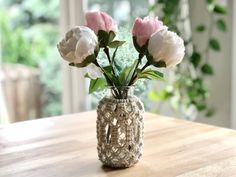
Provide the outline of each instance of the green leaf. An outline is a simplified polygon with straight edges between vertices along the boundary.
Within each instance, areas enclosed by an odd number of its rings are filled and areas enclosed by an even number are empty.
[[[201,68],[202,73],[208,75],[213,75],[214,74],[212,66],[206,63],[207,64],[204,64]]]
[[[209,12],[213,12],[215,7],[215,4],[214,3],[210,3],[207,5],[207,9]]]
[[[123,87],[124,86],[128,86],[128,85],[130,82],[132,78],[132,76],[135,71],[136,66],[139,61],[137,60],[135,60],[133,64],[130,66],[124,68],[120,75],[119,79]]]
[[[168,99],[172,96],[173,96],[173,93],[172,92],[167,90],[168,89],[162,89],[164,90],[160,90],[158,94],[159,96],[159,100],[160,100],[164,101]]]
[[[105,80],[101,78],[96,78],[98,79],[91,79],[90,81],[89,90],[89,94],[90,94],[98,90],[101,90],[105,88],[106,86],[106,81]]]
[[[215,0],[207,0],[207,3],[210,4],[214,3]]]
[[[212,117],[215,113],[215,109],[213,108],[209,108],[206,113],[206,115],[205,113],[206,117]]]
[[[96,57],[97,57],[100,50],[100,49],[99,45],[97,45],[94,51],[95,58]]]
[[[108,32],[101,30],[99,30],[97,35],[98,37],[99,45],[100,47],[104,47],[108,45],[110,38],[110,34]]]
[[[164,76],[163,73],[160,72],[155,70],[149,69],[147,69],[141,72],[138,72],[138,78],[152,79],[159,80],[164,80]]]
[[[151,63],[155,66],[161,68],[162,67],[166,67],[166,63],[165,62],[161,60],[161,61]]]
[[[150,58],[147,60],[154,66],[159,68],[164,67],[166,67],[166,63],[165,62],[161,60],[161,61],[156,62],[153,60],[149,60]]]
[[[112,62],[115,62],[115,58],[118,48],[118,46],[113,53],[112,58]]]
[[[84,76],[86,78],[92,79],[87,72]]]
[[[214,50],[217,51],[221,50],[220,49],[220,44],[217,39],[212,38],[212,39],[209,40],[209,47]]]
[[[108,43],[111,43],[115,37],[116,36],[115,32],[111,31],[109,33]]]
[[[75,66],[75,63],[69,63],[69,66]]]
[[[118,46],[113,53],[112,58],[112,63],[114,63],[115,69],[120,73],[122,69],[123,68],[119,66],[115,59],[116,54],[118,49]]]
[[[148,93],[148,98],[152,101],[157,101],[159,100],[164,101],[171,97],[173,94],[169,91],[165,90],[167,89],[163,89],[159,91],[158,92],[153,90]]]
[[[206,107],[206,104],[202,103],[198,103],[197,105],[196,103],[196,107],[198,111],[202,111],[206,109],[207,105]]]
[[[135,36],[133,36],[133,44],[136,50],[140,53],[144,54],[148,51],[147,50],[149,39],[143,46],[139,46],[138,42],[137,44],[137,40]]]
[[[195,68],[197,68],[201,60],[201,56],[200,53],[199,53],[195,51],[194,51],[191,56],[190,59],[191,62]]]
[[[118,72],[119,74],[122,70],[122,67],[118,65],[119,64],[115,61],[117,60],[112,60],[114,61],[114,65],[116,69]]]
[[[116,86],[121,86],[121,84],[118,77],[115,76],[109,72],[105,70],[104,69],[105,76],[109,81],[109,83],[113,85],[114,84]],[[110,83],[111,82],[113,83]]]
[[[117,86],[121,86],[121,84],[119,80],[118,76],[114,75],[112,70],[112,66],[110,65],[103,67],[102,69],[105,74],[104,75],[109,84],[115,86],[113,85]]]
[[[102,68],[105,74],[104,76],[105,76],[108,81],[111,85],[115,84],[115,86],[121,86],[121,84],[118,77],[113,74],[112,70],[112,66],[111,65],[107,65],[109,66],[106,66]]]
[[[223,32],[227,31],[227,28],[224,20],[223,19],[219,19],[216,21],[216,25],[219,30]]]
[[[94,54],[87,56],[83,62],[81,63],[71,63],[68,65],[73,66],[80,68],[85,67],[90,64],[94,61],[96,60],[96,58]]]
[[[226,14],[227,12],[225,7],[221,5],[217,4],[214,6],[214,7],[213,11],[218,14]]]
[[[121,73],[119,79],[123,86],[126,85],[127,81],[126,83],[126,78],[128,77],[126,77],[131,69],[131,67],[128,67],[128,66],[124,68]]]
[[[138,45],[137,40],[135,36],[133,36],[133,44],[136,50],[140,53],[142,52],[141,49],[142,48]]]
[[[157,92],[153,90],[152,90],[148,92],[148,96],[149,100],[153,101],[157,101],[159,98],[159,96]]]
[[[116,41],[112,41],[111,44],[110,42],[108,46],[111,48],[117,48],[124,44],[125,42],[126,41],[122,41],[114,40]]]
[[[150,55],[147,51],[146,57],[149,63],[154,66],[160,68],[162,67],[166,67],[166,63],[162,60],[156,62],[155,60],[154,62],[154,58],[151,56],[153,55]]]
[[[104,71],[107,73],[113,74],[112,71],[112,66],[110,65],[103,67]]]
[[[197,33],[198,32],[202,32],[205,31],[205,27],[202,23],[200,26],[199,24],[196,28]]]
[[[113,31],[110,31],[109,33],[103,30],[99,30],[97,36],[98,36],[99,46],[101,47],[105,47],[112,42],[116,35]]]
[[[188,90],[187,94],[190,99],[193,99],[199,96],[198,93],[197,89],[193,87],[189,87],[191,88],[188,88]]]

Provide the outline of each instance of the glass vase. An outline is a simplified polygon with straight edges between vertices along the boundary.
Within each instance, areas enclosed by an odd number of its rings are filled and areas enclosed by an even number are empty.
[[[143,119],[144,107],[141,101],[133,93],[133,87],[109,87],[109,92],[99,103],[97,109],[97,142],[98,140],[97,148],[99,160],[106,166],[117,168],[126,168],[134,165],[139,160],[142,155],[143,143],[143,130],[144,126]]]

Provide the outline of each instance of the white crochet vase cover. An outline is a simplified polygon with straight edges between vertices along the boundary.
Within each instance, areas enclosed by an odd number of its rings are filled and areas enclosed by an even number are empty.
[[[104,97],[99,103],[97,110],[97,138],[98,142],[97,147],[99,160],[106,166],[118,168],[124,168],[129,167],[137,163],[140,158],[142,154],[143,144],[143,127],[144,129],[143,119],[144,107],[141,101],[135,96],[131,96],[126,99],[117,99],[109,97]]]

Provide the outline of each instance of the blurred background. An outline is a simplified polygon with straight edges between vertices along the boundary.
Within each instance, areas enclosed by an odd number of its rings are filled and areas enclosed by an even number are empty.
[[[232,128],[236,128],[236,63],[234,59],[236,55],[236,2],[231,0],[125,0],[52,0],[48,1],[42,0],[0,0],[0,124],[9,123],[84,111],[95,109],[99,99],[103,96],[104,92],[88,95],[88,81],[83,77],[85,71],[69,67],[67,63],[61,60],[57,50],[56,45],[66,31],[76,25],[84,25],[84,13],[88,10],[102,10],[111,15],[119,23],[119,36],[132,43],[130,32],[134,19],[138,16],[143,17],[148,15],[153,16],[157,15],[169,28],[179,34],[185,41],[186,55],[182,64],[172,70],[165,70],[166,82],[140,82],[136,88],[136,92],[145,104],[146,111],[209,124]],[[126,45],[122,50],[121,56],[127,58],[127,65],[129,58],[134,57],[134,52]]]

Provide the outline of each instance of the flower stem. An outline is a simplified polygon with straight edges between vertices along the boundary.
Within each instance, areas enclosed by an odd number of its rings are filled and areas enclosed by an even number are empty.
[[[132,75],[130,83],[127,85],[132,85],[132,83],[134,79],[137,75],[136,72],[139,65],[141,61],[141,60],[144,56],[144,55],[140,53],[139,56],[137,64],[135,67],[135,69]],[[135,76],[135,74],[136,74],[136,75]]]
[[[142,72],[145,68],[146,70],[146,66],[147,67],[150,65],[148,61],[141,69]]]
[[[138,79],[137,74],[131,79],[131,83],[130,81],[129,85],[133,85],[136,81]],[[147,60],[147,62],[141,69],[141,71],[145,70],[149,65],[150,67],[150,64]]]
[[[113,83],[111,79],[109,78],[104,70],[99,64],[96,59],[93,63],[98,67],[101,68],[101,69],[103,72],[106,79],[108,83],[108,84],[113,85]]]
[[[115,87],[115,85],[112,81],[107,75],[103,68],[101,67],[97,61],[96,59],[93,63],[98,67],[101,68],[102,72],[103,70],[104,76],[108,84],[110,84],[110,85]],[[120,96],[119,92],[115,91],[116,98],[119,98]]]
[[[112,69],[113,74],[116,75],[115,72],[114,68],[113,67],[113,63],[110,56],[109,52],[109,48],[106,46],[104,49],[104,51],[107,57]]]

